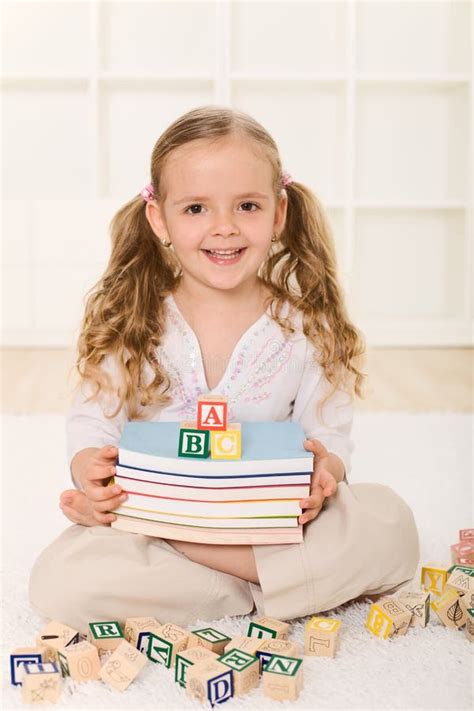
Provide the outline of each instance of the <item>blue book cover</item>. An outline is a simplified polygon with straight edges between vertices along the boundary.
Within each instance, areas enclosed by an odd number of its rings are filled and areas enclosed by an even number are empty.
[[[131,421],[126,423],[119,444],[119,465],[160,471],[202,476],[220,474],[230,476],[237,476],[246,474],[299,473],[310,473],[313,468],[313,454],[304,449],[305,434],[301,424],[289,421],[269,422],[241,422],[242,451],[241,458],[237,460],[223,460],[183,458],[178,456],[180,422]]]

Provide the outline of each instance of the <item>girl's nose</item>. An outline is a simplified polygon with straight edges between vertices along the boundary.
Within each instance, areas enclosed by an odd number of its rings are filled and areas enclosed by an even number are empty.
[[[239,230],[235,222],[234,216],[227,211],[217,214],[211,230],[211,236],[230,237],[235,236],[239,234]]]

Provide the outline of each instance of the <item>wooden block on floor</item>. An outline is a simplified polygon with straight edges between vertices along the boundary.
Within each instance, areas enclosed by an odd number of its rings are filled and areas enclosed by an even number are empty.
[[[150,633],[147,654],[148,658],[153,662],[163,664],[169,668],[175,666],[176,654],[186,649],[188,645],[190,634],[186,629],[172,623],[166,623],[160,627],[158,631]]]
[[[10,656],[10,676],[11,684],[16,685],[21,685],[22,668],[25,664],[34,663],[40,664],[45,661],[43,658],[42,653],[39,647],[24,647],[14,649]]]
[[[305,627],[305,641],[304,654],[310,656],[321,656],[334,657],[336,650],[339,631],[342,621],[332,618],[313,616],[307,623]]]
[[[256,651],[256,656],[259,661],[259,671],[262,673],[266,665],[273,655],[292,657],[300,657],[300,650],[299,646],[296,642],[282,639],[273,638],[269,639],[261,640],[261,647]]]
[[[474,542],[474,528],[469,528],[467,529],[461,529],[459,532],[459,541],[461,542],[466,541],[470,541]]]
[[[58,650],[62,649],[70,645],[75,644],[80,641],[80,635],[78,631],[73,628],[58,621],[52,621],[47,624],[36,638],[36,644],[40,647],[45,647],[43,660],[46,661],[45,656],[47,656],[49,661],[54,662],[58,662]]]
[[[23,702],[34,704],[46,703],[50,702],[54,703],[58,701],[60,693],[61,681],[61,675],[57,664],[53,662],[38,663],[27,664],[22,668],[21,681],[21,695]]]
[[[242,444],[241,426],[240,423],[231,423],[225,431],[211,431],[211,459],[224,460],[236,460],[241,458]]]
[[[411,626],[419,626],[424,628],[428,624],[430,617],[430,593],[425,591],[404,591],[399,594],[398,598],[401,603],[412,613],[412,617],[410,623]]]
[[[249,623],[247,635],[249,637],[263,638],[267,639],[270,638],[287,639],[288,636],[289,624],[271,617],[260,617]]]
[[[119,645],[112,654],[105,662],[98,674],[102,680],[120,692],[124,691],[136,677],[146,664],[147,659],[139,650],[123,638]]]
[[[209,457],[210,451],[210,435],[209,431],[182,427],[180,429],[178,449],[178,456],[183,457],[205,459]]]
[[[449,576],[445,587],[455,589],[459,596],[464,596],[466,598],[463,602],[467,608],[474,608],[474,566],[467,566],[455,565],[448,569]]]
[[[129,618],[125,621],[124,628],[124,638],[134,646],[142,653],[146,655],[148,650],[149,639],[149,635],[151,632],[155,632],[163,625],[153,617],[137,617],[135,618]]]
[[[238,696],[246,694],[252,689],[258,686],[260,673],[259,660],[254,656],[238,649],[232,649],[219,657],[218,660],[230,668],[233,674],[233,692],[234,696]]]
[[[123,631],[118,621],[105,621],[103,622],[95,622],[89,623],[88,628],[87,640],[97,648],[99,653],[100,654],[117,649],[118,647],[124,639]]]
[[[201,430],[217,430],[226,431],[228,422],[228,404],[226,396],[206,394],[198,397],[197,408],[197,427]]]
[[[175,667],[175,680],[181,687],[186,687],[186,678],[188,668],[201,661],[206,660],[217,659],[218,655],[205,647],[199,646],[188,648],[176,654]]]
[[[92,644],[86,641],[82,641],[77,644],[71,645],[63,649],[58,651],[59,663],[63,677],[68,676],[75,680],[81,682],[99,679],[100,661],[98,649]]]
[[[264,638],[260,638],[243,636],[237,636],[232,638],[228,644],[225,647],[224,651],[227,652],[233,649],[239,649],[248,653],[252,655],[256,655],[257,650],[261,648],[262,644],[266,641]]]
[[[397,637],[405,634],[411,621],[412,613],[396,598],[392,596],[388,596],[380,599],[371,606],[366,624],[367,629],[376,636],[385,638],[392,637]]]
[[[456,629],[462,627],[466,622],[467,616],[466,611],[461,604],[457,593],[453,588],[448,588],[442,595],[431,602],[431,606],[445,626]]]
[[[466,612],[466,621],[465,634],[467,638],[470,642],[474,642],[474,608],[469,608]]]
[[[302,659],[274,655],[269,661],[262,674],[264,695],[275,700],[281,701],[288,700],[296,700],[303,686],[303,674]]]
[[[191,631],[188,643],[188,647],[197,646],[201,646],[209,649],[219,655],[223,654],[225,647],[231,640],[229,636],[213,628],[202,628],[200,629]]]
[[[233,696],[233,679],[232,670],[227,666],[217,660],[204,660],[195,664],[187,670],[187,675],[186,692],[190,697],[195,698],[202,703],[208,702],[213,706],[218,703],[222,703]]]
[[[446,583],[448,575],[447,569],[443,567],[427,566],[423,566],[421,570],[421,588],[435,596],[441,595],[443,593]]]
[[[471,539],[460,542],[457,544],[451,545],[451,554],[452,562],[455,563],[462,560],[464,564],[468,565],[472,565],[474,562],[474,541]]]

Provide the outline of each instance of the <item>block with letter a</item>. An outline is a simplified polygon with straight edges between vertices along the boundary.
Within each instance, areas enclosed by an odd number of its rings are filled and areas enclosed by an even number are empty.
[[[207,394],[199,396],[197,404],[197,428],[200,430],[207,430],[224,431],[227,429],[228,415],[228,407],[227,398],[224,396]]]

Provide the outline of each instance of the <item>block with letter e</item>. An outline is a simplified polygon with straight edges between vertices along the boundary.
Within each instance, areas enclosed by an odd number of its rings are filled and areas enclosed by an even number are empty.
[[[259,685],[259,662],[256,657],[241,650],[237,649],[232,649],[217,659],[230,668],[233,673],[233,678],[234,696],[242,695]]]
[[[175,667],[175,680],[181,687],[186,687],[186,678],[188,668],[199,662],[206,660],[217,659],[218,655],[207,648],[199,646],[188,648],[176,654]]]
[[[202,646],[218,654],[222,654],[226,645],[231,641],[230,637],[213,628],[203,628],[191,631],[188,647],[195,646]]]
[[[279,701],[288,700],[296,700],[303,686],[303,678],[302,659],[277,655],[273,655],[265,667],[263,673],[264,695]]]
[[[199,396],[197,403],[197,428],[201,430],[216,430],[224,431],[227,429],[228,417],[228,404],[226,396],[208,394]]]
[[[233,679],[232,670],[227,666],[217,660],[205,660],[195,664],[189,668],[187,674],[186,691],[189,696],[197,699],[202,703],[208,702],[213,706],[218,703],[222,703],[233,696]]]
[[[181,424],[179,438],[178,456],[183,457],[201,458],[204,459],[209,457],[210,451],[210,432],[207,430],[201,430],[196,427],[195,423],[183,422]]]

